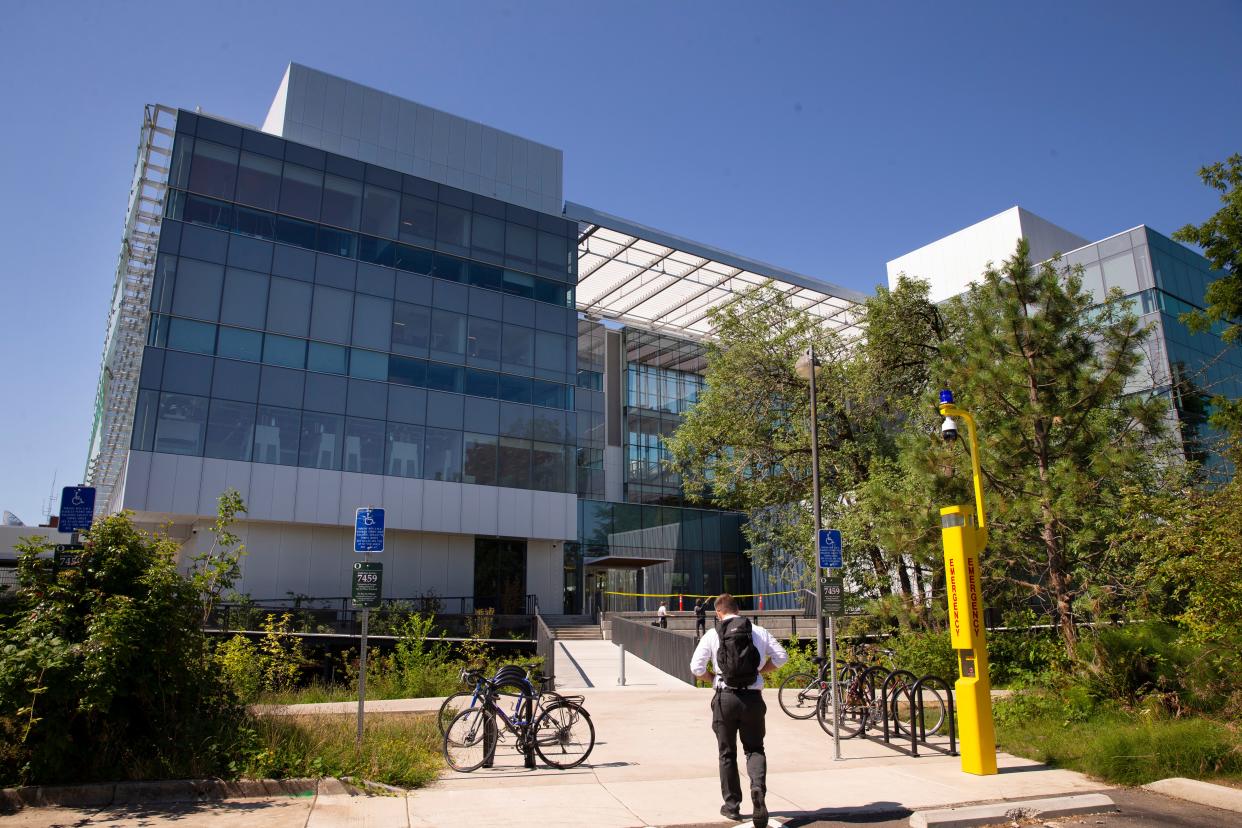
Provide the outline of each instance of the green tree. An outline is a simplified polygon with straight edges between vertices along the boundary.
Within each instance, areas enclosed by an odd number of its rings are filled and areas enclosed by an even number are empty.
[[[1233,154],[1224,161],[1201,168],[1199,175],[1206,185],[1221,192],[1222,208],[1200,225],[1187,224],[1173,234],[1176,240],[1199,245],[1212,267],[1223,272],[1224,276],[1209,285],[1205,298],[1207,305],[1205,311],[1186,314],[1186,320],[1194,329],[1205,330],[1219,324],[1223,341],[1234,345],[1242,335],[1242,154]],[[1213,423],[1236,434],[1242,434],[1242,402],[1217,396],[1212,402],[1214,408]]]
[[[878,540],[864,498],[864,487],[880,463],[896,458],[894,415],[902,409],[876,387],[877,373],[870,371],[856,340],[829,330],[818,317],[791,306],[786,295],[771,286],[763,286],[713,314],[716,337],[707,344],[706,389],[677,432],[665,440],[689,497],[750,514],[747,532],[752,559],[789,577],[805,571],[811,555],[812,521],[811,451],[808,384],[793,368],[802,352],[813,343],[821,366],[817,374],[821,507],[824,524],[841,528],[849,539],[848,568],[853,579],[878,596],[898,590],[907,597],[913,593],[913,577],[905,556],[890,554]]]
[[[1052,262],[1031,263],[1027,241],[1020,240],[1014,255],[999,268],[988,267],[982,282],[954,301],[963,324],[960,336],[945,342],[931,371],[977,418],[992,530],[985,562],[991,575],[1013,588],[1009,594],[1036,600],[1052,613],[1071,658],[1076,645],[1075,615],[1108,592],[1108,535],[1120,518],[1119,509],[1127,486],[1154,487],[1165,447],[1160,438],[1168,404],[1149,393],[1126,393],[1141,363],[1141,346],[1147,333],[1119,291],[1095,307],[1077,272]],[[948,467],[963,487],[969,476],[965,449],[928,438],[915,450],[927,465]],[[929,393],[925,406],[931,410],[936,404]]]
[[[20,547],[16,609],[11,625],[0,634],[0,783],[38,783],[215,775],[224,771],[238,731],[240,708],[211,665],[200,624],[200,595],[194,582],[176,570],[177,543],[165,537],[148,535],[136,529],[127,513],[98,519],[85,538],[80,567],[57,569],[42,538],[25,538]]]
[[[210,529],[213,539],[212,545],[207,551],[192,558],[190,574],[192,584],[199,594],[202,607],[201,623],[206,625],[221,595],[232,587],[240,573],[240,560],[245,554],[245,547],[240,537],[231,531],[237,515],[246,513],[245,504],[238,491],[231,486],[217,498],[217,516]]]

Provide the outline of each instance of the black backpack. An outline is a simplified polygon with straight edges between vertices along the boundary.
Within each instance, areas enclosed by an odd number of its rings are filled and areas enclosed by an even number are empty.
[[[757,680],[761,656],[754,644],[751,623],[747,618],[735,617],[722,622],[719,630],[720,644],[716,657],[718,671],[726,686],[735,689],[747,689]]]

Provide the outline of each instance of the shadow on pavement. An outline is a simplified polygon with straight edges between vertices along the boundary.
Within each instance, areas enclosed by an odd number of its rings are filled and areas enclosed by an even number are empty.
[[[785,828],[797,828],[825,821],[846,824],[866,824],[887,822],[891,820],[909,817],[913,812],[898,802],[879,801],[855,808],[829,808],[812,811],[772,811],[771,816],[785,818]]]
[[[296,800],[313,798],[309,797],[287,797],[276,800],[215,800],[196,802],[173,802],[110,806],[98,809],[72,809],[72,815],[67,814],[62,822],[54,817],[44,825],[48,828],[77,828],[122,823],[129,828],[144,828],[163,825],[197,817],[221,817],[230,815],[236,818],[243,815],[262,816],[263,811]],[[60,809],[38,809],[44,813],[53,812]]]

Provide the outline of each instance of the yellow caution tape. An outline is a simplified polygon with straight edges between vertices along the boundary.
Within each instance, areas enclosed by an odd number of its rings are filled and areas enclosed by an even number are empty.
[[[633,597],[672,598],[678,597],[687,598],[718,598],[719,594],[707,595],[684,593],[659,594],[606,591],[602,594]],[[781,592],[734,595],[735,598],[748,598],[795,594],[799,590],[790,590]]]

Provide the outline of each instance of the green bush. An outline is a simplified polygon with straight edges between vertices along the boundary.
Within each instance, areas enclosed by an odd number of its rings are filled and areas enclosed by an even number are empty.
[[[1069,665],[1063,643],[1055,630],[1036,629],[1032,630],[1015,629],[988,631],[988,641],[990,676],[994,687],[1017,686],[1048,686],[1058,674],[1065,671]]]
[[[19,547],[17,610],[10,626],[0,632],[0,784],[29,784],[124,779],[208,776],[224,773],[237,744],[238,723],[244,716],[236,698],[216,670],[199,625],[204,611],[199,588],[175,567],[176,542],[137,531],[127,514],[102,517],[87,535],[80,567],[56,570],[43,539],[26,539]]]
[[[909,671],[919,678],[929,674],[937,676],[952,684],[957,676],[957,660],[947,632],[932,630],[911,630],[894,635],[885,642],[886,646],[894,651],[893,662],[895,667]]]

